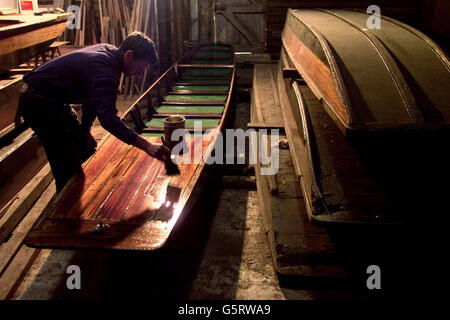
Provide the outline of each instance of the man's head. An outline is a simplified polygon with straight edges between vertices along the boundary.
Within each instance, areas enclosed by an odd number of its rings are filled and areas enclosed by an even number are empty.
[[[121,44],[119,49],[123,55],[123,59],[124,65],[123,70],[126,76],[134,75],[141,75],[149,65],[154,65],[158,59],[154,42],[144,34],[140,32],[135,31],[126,37]]]

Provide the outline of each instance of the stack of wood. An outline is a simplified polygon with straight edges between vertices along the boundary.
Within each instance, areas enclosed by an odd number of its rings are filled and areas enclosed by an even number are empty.
[[[114,45],[119,46],[123,39],[127,36],[131,18],[130,8],[126,0],[98,0],[99,17],[101,28],[101,42],[109,43]]]
[[[95,17],[95,13],[93,12],[92,1],[82,0],[80,6],[80,13],[81,29],[76,29],[75,36],[74,45],[79,46],[83,46],[86,44],[94,44],[98,43],[97,29],[98,29]]]
[[[97,2],[86,0],[77,1],[73,0],[54,0],[54,7],[63,9],[68,12],[75,12],[76,15],[74,19],[78,19],[79,28],[70,29],[69,27],[60,37],[58,41],[69,41],[76,46],[83,46],[89,44],[95,44],[100,42],[99,33],[100,28],[99,23],[98,15],[96,14]],[[68,10],[72,6],[77,6],[80,8],[78,14],[74,10]]]
[[[190,40],[190,2],[187,0],[171,0],[167,1],[155,0],[134,0],[132,7],[131,14],[128,14],[129,23],[125,23],[128,28],[128,34],[134,31],[138,31],[142,32],[151,38],[155,43],[159,60],[158,66],[145,71],[143,77],[122,77],[120,84],[119,90],[124,93],[123,98],[131,98],[135,93],[142,94],[150,82],[153,82],[161,72],[165,70],[183,56],[184,52],[183,46],[185,40]],[[98,0],[102,2],[106,0]],[[110,43],[113,43],[110,38]]]
[[[190,38],[190,0],[169,0],[165,1],[157,0],[54,0],[54,6],[66,10],[72,5],[80,6],[79,19],[80,29],[66,30],[59,40],[64,41],[69,41],[76,46],[83,46],[95,44],[101,42],[119,46],[125,37],[134,31],[140,31],[147,35],[155,42],[159,59],[158,66],[146,71],[142,77],[129,77],[122,76],[119,89],[127,97],[142,93],[147,86],[152,81],[163,71],[183,56],[184,52],[183,46]]]
[[[131,33],[135,31],[139,31],[150,37],[155,42],[158,52],[159,44],[159,33],[158,10],[158,5],[157,0],[135,0],[131,14],[131,19],[129,24],[128,33]],[[137,77],[135,76],[123,78],[119,90],[124,90],[124,97],[132,97],[135,91],[139,94],[143,92],[150,80],[159,74],[159,70],[154,69],[150,71],[147,69],[142,77]]]

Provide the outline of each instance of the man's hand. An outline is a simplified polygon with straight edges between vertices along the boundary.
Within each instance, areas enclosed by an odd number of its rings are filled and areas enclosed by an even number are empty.
[[[164,145],[156,144],[151,143],[142,137],[138,135],[133,145],[138,148],[144,151],[151,156],[161,161],[166,162],[170,161],[170,157],[171,153],[169,149],[165,146]]]
[[[158,144],[149,143],[147,147],[146,152],[151,156],[155,158],[164,162],[166,162],[170,160],[171,151],[166,147],[166,146]]]

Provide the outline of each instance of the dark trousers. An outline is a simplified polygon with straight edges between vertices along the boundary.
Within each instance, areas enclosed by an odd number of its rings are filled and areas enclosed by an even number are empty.
[[[58,194],[74,174],[82,172],[81,164],[87,157],[83,131],[75,111],[68,105],[48,97],[42,96],[30,87],[20,96],[19,109],[25,122],[31,127],[39,138],[45,150],[55,181]]]

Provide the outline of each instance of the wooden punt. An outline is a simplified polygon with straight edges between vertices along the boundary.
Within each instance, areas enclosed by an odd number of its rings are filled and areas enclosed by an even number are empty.
[[[147,89],[143,95],[133,104],[123,118],[139,134],[152,142],[161,143],[163,124],[162,120],[168,115],[182,115],[187,117],[187,126],[190,130],[191,124],[196,120],[212,131],[191,132],[191,138],[188,142],[189,151],[183,156],[192,159],[197,158],[197,162],[179,164],[180,174],[167,176],[164,164],[136,148],[128,145],[109,135],[104,139],[96,152],[84,165],[84,175],[77,175],[72,178],[51,206],[45,210],[41,218],[28,235],[25,241],[27,245],[35,247],[115,249],[128,250],[154,250],[163,246],[177,222],[188,213],[201,189],[203,179],[206,179],[205,163],[214,147],[218,133],[223,128],[226,115],[230,105],[235,75],[232,47],[224,45],[210,45],[199,47],[169,69]],[[218,52],[226,54],[228,64],[220,67],[216,65],[211,68],[190,63],[200,51],[202,57],[214,57]],[[177,95],[173,92],[180,91],[180,79],[188,79],[190,84],[183,87],[189,94]],[[217,79],[228,84],[217,87],[207,81]],[[208,72],[210,68],[220,75],[212,77]],[[206,71],[205,75],[197,70]]]
[[[450,63],[444,52],[430,39],[418,30],[385,16],[381,17],[381,29],[370,30],[367,26],[368,14],[362,12],[343,10],[290,10],[287,15],[285,27],[282,34],[283,47],[292,63],[309,86],[317,98],[321,100],[327,112],[345,135],[358,133],[363,131],[416,130],[448,130],[450,119]]]
[[[10,15],[0,17],[0,73],[4,72],[29,60],[47,48],[66,28],[67,24],[67,20],[73,13],[65,13],[63,14],[45,14],[41,16],[29,15]]]

